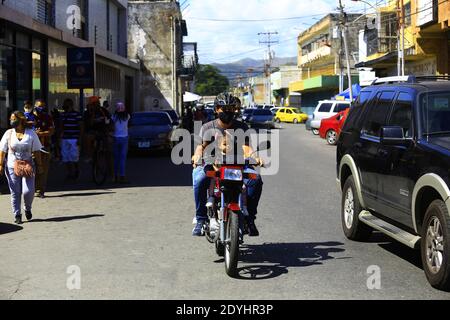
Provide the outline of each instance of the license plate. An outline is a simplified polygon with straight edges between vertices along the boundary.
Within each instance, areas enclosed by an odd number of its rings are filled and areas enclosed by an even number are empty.
[[[150,146],[150,142],[148,141],[144,141],[146,142],[138,142],[138,147],[141,148],[149,148]]]

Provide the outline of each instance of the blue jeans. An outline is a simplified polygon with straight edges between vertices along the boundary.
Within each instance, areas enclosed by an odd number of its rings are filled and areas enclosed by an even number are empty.
[[[206,177],[206,175],[204,171],[204,167],[199,166],[193,169],[193,180],[194,196],[196,212],[196,217],[197,221],[206,220],[207,218],[207,211],[206,207],[207,197],[207,193],[209,186],[210,182],[210,178]],[[256,218],[258,204],[262,193],[262,187],[263,183],[261,178],[260,176],[255,180],[244,179],[244,183],[247,188],[247,208],[249,215],[250,220]]]
[[[128,137],[115,137],[114,140],[113,152],[114,154],[114,170],[115,176],[125,176],[125,172],[126,162],[128,147]]]
[[[35,192],[35,177],[17,177],[14,173],[14,169],[10,167],[6,166],[5,171],[6,176],[11,194],[11,203],[13,214],[16,216],[21,214],[21,211],[22,195],[24,199],[24,207],[26,211],[31,210]]]

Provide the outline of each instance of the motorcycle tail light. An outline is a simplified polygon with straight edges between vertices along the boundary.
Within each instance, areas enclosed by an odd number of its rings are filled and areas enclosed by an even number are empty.
[[[258,178],[258,174],[252,173],[248,173],[247,176],[249,180],[256,180]]]
[[[225,169],[224,172],[224,180],[237,181],[242,181],[243,179],[243,175],[242,170],[238,169]]]

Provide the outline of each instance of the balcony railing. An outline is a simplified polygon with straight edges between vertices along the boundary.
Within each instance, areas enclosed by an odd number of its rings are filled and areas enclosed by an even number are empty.
[[[300,57],[299,62],[300,65],[303,65],[330,55],[331,55],[331,47],[327,46],[323,46],[307,54]]]

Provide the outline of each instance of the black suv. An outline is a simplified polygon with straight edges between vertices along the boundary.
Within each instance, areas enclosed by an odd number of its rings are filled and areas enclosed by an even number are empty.
[[[447,291],[450,287],[450,80],[437,77],[416,77],[409,76],[380,79],[370,86],[363,89],[358,98],[352,106],[339,138],[337,146],[337,183],[342,192],[341,213],[343,230],[347,238],[359,241],[367,240],[374,228],[413,248],[420,247],[423,266],[427,279],[433,287]]]

